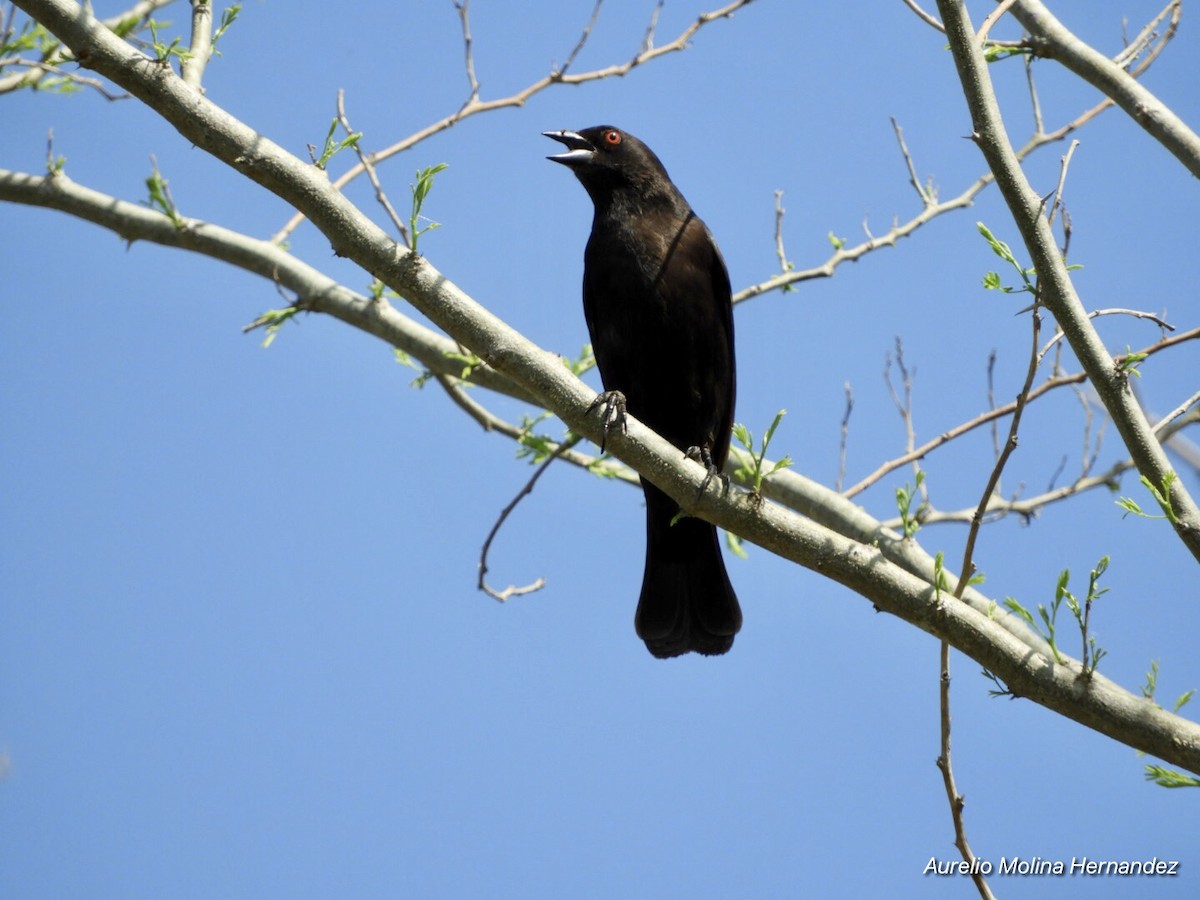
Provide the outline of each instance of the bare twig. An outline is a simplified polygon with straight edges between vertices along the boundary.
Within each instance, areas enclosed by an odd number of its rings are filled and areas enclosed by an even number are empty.
[[[912,159],[903,136],[903,131],[894,116],[890,118],[893,128],[910,177],[910,182],[921,200],[924,207],[928,208],[935,202],[929,191],[921,185]]]
[[[404,245],[411,248],[410,237],[408,227],[391,204],[370,158],[361,148],[361,141],[356,141],[352,146],[368,178],[374,189],[376,198],[396,228]],[[344,100],[344,89],[339,89],[337,95],[337,118],[348,136],[354,133],[346,115]]]
[[[1158,421],[1154,426],[1155,432],[1161,435],[1164,429],[1174,421],[1180,417],[1191,407],[1200,402],[1200,391],[1197,391],[1181,404]]]
[[[1044,121],[1042,113],[1033,70],[1033,58],[1030,54],[1025,56],[1023,60],[1030,97],[1031,107],[1034,120],[1034,134],[1044,134]]]
[[[994,373],[997,357],[997,351],[993,348],[989,354],[986,371],[987,387],[986,395],[989,411],[995,411]],[[990,425],[990,432],[993,449],[993,461],[998,460],[1000,452],[997,419],[992,417]]]
[[[1016,0],[1003,0],[999,4],[984,20],[977,32],[975,38],[977,42],[982,45],[987,41],[987,36],[991,29],[995,24],[1013,5]]]
[[[733,303],[739,303],[802,281],[832,277],[842,263],[855,261],[870,253],[885,247],[893,247],[903,238],[907,237],[932,220],[954,210],[969,207],[979,193],[992,183],[994,177],[990,171],[982,175],[957,196],[924,208],[915,216],[904,223],[894,224],[888,232],[879,236],[868,235],[868,240],[852,247],[840,247],[821,265],[774,275],[734,293]],[[1023,160],[1043,146],[1063,139],[1073,133],[1114,104],[1112,99],[1107,97],[1069,122],[1050,132],[1045,133],[1030,74],[1030,87],[1034,102],[1036,128],[1033,134],[1017,152],[1017,160]],[[1176,32],[1172,28],[1162,35],[1130,74],[1136,77],[1144,73],[1160,55]],[[910,0],[905,0],[906,4],[925,17],[921,10]],[[940,24],[928,17],[929,22],[942,31]]]
[[[946,443],[982,425],[1014,412],[1016,401],[991,409],[970,420],[944,432],[937,437],[901,456],[884,463],[869,475],[845,491],[844,496],[849,499],[868,488],[888,473],[926,455]],[[1086,381],[1088,376],[1084,371],[1071,374],[1059,375],[1047,380],[1031,390],[1029,397],[1030,402],[1053,389]],[[1137,352],[1151,355],[1183,342],[1200,338],[1200,327],[1162,340]],[[1127,357],[1123,354],[1113,358],[1118,365]]]
[[[561,67],[553,70],[559,76],[565,75],[568,69],[574,61],[577,55],[581,52],[588,40],[600,13],[604,0],[597,0],[589,20],[585,26],[578,41]]]
[[[838,472],[835,485],[835,490],[841,492],[845,474],[849,423],[854,404],[854,400],[852,388],[849,382],[845,382],[844,387],[846,402],[841,423],[839,449],[839,459]]]
[[[1119,54],[1113,58],[1113,62],[1124,69],[1128,69],[1129,65],[1146,49],[1158,35],[1157,28],[1169,15],[1175,17],[1170,27],[1174,28],[1178,22],[1178,17],[1181,12],[1181,5],[1180,0],[1169,0],[1166,6],[1150,21],[1143,28],[1132,41],[1127,41],[1125,49]]]
[[[1079,145],[1078,139],[1073,139],[1070,143],[1067,151],[1061,159],[1059,179],[1054,194],[1054,199],[1047,217],[1049,223],[1053,225],[1057,212],[1062,205],[1062,196],[1069,165],[1075,151]],[[1065,248],[1062,255],[1066,255]]]
[[[940,32],[944,33],[944,26],[933,16],[924,10],[913,0],[902,0],[915,14],[929,25]]]
[[[962,814],[966,799],[958,792],[951,762],[951,734],[949,653],[950,645],[942,640],[940,652],[939,704],[940,712],[940,739],[941,751],[936,763],[942,774],[948,802],[950,806],[955,834],[955,845],[968,865],[973,880],[980,895],[988,900],[995,900],[984,876],[974,864],[975,858],[968,841]]]
[[[645,53],[653,49],[654,43],[654,38],[659,18],[665,2],[665,0],[659,0],[654,8],[640,47],[640,52]]]
[[[1147,319],[1153,322],[1166,331],[1174,331],[1175,327],[1157,315],[1149,312],[1123,308],[1109,308],[1088,312],[1088,318],[1093,319],[1101,316],[1116,315],[1127,315],[1139,319]],[[1054,337],[1049,340],[1040,352],[1039,359],[1044,358],[1051,348],[1060,342],[1064,336],[1062,330],[1058,329]]]
[[[911,374],[904,361],[902,340],[898,335],[894,340],[896,366],[900,373],[904,395],[902,399],[894,386],[891,376],[891,369],[893,358],[891,353],[886,354],[883,376],[893,403],[905,424],[907,449],[912,449],[915,434],[912,423],[911,408],[912,382],[915,375],[915,369]]]
[[[781,272],[789,272],[794,268],[794,264],[788,260],[784,247],[783,236],[783,222],[786,211],[782,205],[782,197],[784,192],[777,189],[774,193],[775,203],[775,242],[776,254],[779,260]]]
[[[1007,439],[989,477],[971,522],[965,545],[958,583],[953,594],[960,600],[964,590],[975,569],[973,556],[976,542],[990,500],[995,495],[1002,471],[1008,460],[1017,447],[1019,427],[1023,412],[1030,399],[1033,383],[1039,364],[1038,346],[1041,322],[1039,297],[1035,302],[1032,312],[1032,345],[1025,381],[1015,401]]]
[[[469,18],[469,8],[470,0],[457,0],[454,4],[459,14],[461,24],[464,46],[465,68],[470,90],[469,96],[463,105],[463,109],[478,99],[480,86],[476,76],[473,53],[473,39],[470,31]]]
[[[508,517],[524,497],[531,494],[538,480],[547,469],[561,454],[575,445],[581,438],[577,436],[573,436],[568,440],[563,442],[539,464],[531,477],[511,501],[504,508],[489,532],[482,547],[478,568],[479,573],[477,588],[500,602],[504,602],[513,597],[535,592],[545,586],[546,582],[543,577],[539,577],[532,583],[522,586],[511,586],[499,591],[486,584],[486,575],[488,571],[487,559],[491,544]]]
[[[491,100],[472,99],[455,112],[444,117],[388,147],[371,154],[370,160],[375,166],[472,116],[504,108],[524,106],[530,98],[552,86],[562,84],[578,84],[626,75],[635,68],[665,55],[686,49],[689,42],[700,29],[716,20],[730,17],[739,10],[750,4],[754,0],[734,0],[723,7],[701,14],[679,33],[674,40],[648,51],[638,53],[626,62],[575,74],[568,73],[565,66],[556,69],[519,91],[507,97]],[[282,243],[307,218],[298,211],[270,240],[274,243]],[[363,174],[365,168],[361,162],[349,169],[333,182],[334,187],[340,189]],[[589,33],[590,22],[584,36]]]
[[[91,88],[109,101],[124,100],[130,96],[126,93],[116,93],[109,90],[103,81],[66,70],[53,63],[21,57],[12,57],[3,61],[3,65],[19,66],[35,72],[19,72],[0,80],[0,93],[5,93],[24,84],[37,82],[41,77],[35,73],[52,74],[66,81]]]
[[[993,468],[971,522],[967,537],[958,581],[954,593],[955,600],[961,600],[966,587],[975,571],[974,552],[977,539],[989,501],[995,494],[1003,468],[1016,447],[1019,426],[1038,366],[1038,348],[1040,324],[1039,304],[1036,298],[1032,314],[1032,343],[1029,363],[1024,384],[1017,398],[1007,441]],[[949,644],[943,640],[940,653],[941,672],[939,693],[942,753],[938,760],[938,767],[942,773],[955,833],[955,844],[968,866],[977,889],[983,898],[993,898],[984,874],[974,865],[975,857],[969,843],[962,814],[964,799],[958,791],[952,768],[950,749],[950,729],[951,725],[950,704]]]

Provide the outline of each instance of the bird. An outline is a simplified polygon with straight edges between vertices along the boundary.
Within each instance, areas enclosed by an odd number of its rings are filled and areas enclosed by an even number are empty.
[[[565,146],[567,151],[546,157],[571,169],[593,201],[594,216],[584,255],[583,308],[604,391],[598,398],[606,432],[630,413],[688,455],[700,458],[716,476],[728,457],[736,389],[734,339],[730,278],[713,236],[673,183],[661,161],[641,140],[615,126],[605,125],[576,130],[542,132]],[[679,516],[679,504],[643,477],[646,514],[646,554],[642,585],[635,617],[635,629],[653,657],[670,658],[689,653],[719,655],[728,652],[743,621],[740,606],[725,567],[715,526],[697,518]]]

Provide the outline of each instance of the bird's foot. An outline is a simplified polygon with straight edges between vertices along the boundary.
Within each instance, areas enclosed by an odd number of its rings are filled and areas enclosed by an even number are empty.
[[[686,457],[698,462],[706,468],[706,474],[700,486],[697,497],[702,496],[714,478],[718,479],[722,484],[722,497],[728,493],[730,486],[730,478],[715,463],[711,454],[711,447],[707,444],[689,447],[685,453]]]
[[[626,396],[619,391],[613,390],[600,393],[589,407],[588,412],[590,414],[601,407],[601,419],[602,437],[600,445],[601,454],[605,452],[607,439],[611,428],[617,427],[622,434],[626,434]]]

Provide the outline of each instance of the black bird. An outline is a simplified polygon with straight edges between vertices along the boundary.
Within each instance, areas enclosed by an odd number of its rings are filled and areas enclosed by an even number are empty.
[[[658,157],[637,138],[612,126],[543,133],[567,147],[567,151],[547,158],[571,168],[595,204],[593,223],[585,254],[583,298],[585,316],[603,385],[606,426],[619,418],[623,407],[682,451],[699,456],[716,473],[728,456],[735,395],[735,364],[730,279],[713,237],[672,182]],[[711,656],[728,652],[743,619],[726,571],[714,525],[692,517],[673,521],[680,509],[670,497],[643,479],[647,524],[647,547],[643,583],[635,619],[636,630],[654,657],[667,658],[694,651]]]

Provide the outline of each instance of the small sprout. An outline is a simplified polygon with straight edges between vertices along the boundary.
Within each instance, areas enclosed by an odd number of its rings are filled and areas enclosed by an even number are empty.
[[[158,168],[156,159],[152,156],[152,173],[145,181],[148,191],[148,205],[162,213],[168,217],[177,230],[181,230],[186,226],[179,213],[169,189],[169,182],[162,175]]]
[[[1091,606],[1099,597],[1108,592],[1108,588],[1100,588],[1097,582],[1109,566],[1109,557],[1104,556],[1090,573],[1088,591],[1082,605],[1069,589],[1070,574],[1068,569],[1062,570],[1056,583],[1054,600],[1049,608],[1040,603],[1037,607],[1041,625],[1036,622],[1031,612],[1012,597],[1006,597],[1004,604],[1007,609],[1017,615],[1038,633],[1049,645],[1056,661],[1061,664],[1064,660],[1057,643],[1057,615],[1064,602],[1071,611],[1079,629],[1082,642],[1082,664],[1085,676],[1089,676],[1095,672],[1101,659],[1107,655],[1107,651],[1097,645],[1094,635],[1089,634]],[[1153,688],[1148,672],[1148,682],[1151,692]],[[1153,669],[1156,678],[1156,665]]]
[[[916,475],[915,485],[907,483],[902,487],[898,487],[895,492],[897,507],[901,518],[902,532],[905,538],[912,538],[921,527],[920,523],[928,508],[928,504],[922,500],[914,511],[912,507],[914,500],[919,493],[925,478],[924,470],[919,470]]]
[[[421,215],[423,205],[431,190],[436,176],[449,166],[445,163],[441,163],[416,171],[416,184],[410,185],[412,193],[412,203],[411,214],[409,218],[409,231],[411,238],[411,252],[416,255],[419,236],[440,227],[440,223],[429,220]],[[430,223],[423,228],[419,228],[419,222],[423,219]]]
[[[242,4],[236,4],[222,11],[221,20],[218,27],[214,32],[211,39],[213,48],[213,53],[219,56],[220,52],[216,50],[216,44],[234,22],[240,13],[242,8]]]
[[[1000,678],[987,668],[982,668],[982,675],[993,683],[996,687],[988,691],[989,695],[995,697],[1007,696],[1015,699],[1015,695],[1008,686],[1003,683]]]
[[[160,23],[153,19],[148,19],[147,24],[151,34],[151,45],[156,57],[155,61],[164,65],[168,64],[172,56],[182,61],[192,58],[192,53],[185,49],[181,48],[181,36],[176,36],[169,45],[160,40],[158,34],[158,28],[171,23]]]
[[[1025,268],[1018,262],[1009,245],[997,238],[983,222],[977,222],[977,228],[994,253],[1009,264],[1021,278],[1023,284],[1019,287],[1003,285],[1001,277],[998,273],[989,271],[985,275],[982,282],[984,288],[988,290],[998,290],[1004,293],[1029,293],[1037,296],[1037,290],[1033,278],[1037,276],[1035,268]]]
[[[578,377],[588,371],[595,366],[595,359],[591,344],[585,344],[581,349],[580,354],[575,359],[571,359],[564,357],[561,358],[564,365],[571,373]]]
[[[1159,766],[1147,764],[1145,768],[1145,777],[1147,781],[1152,781],[1160,786],[1169,788],[1200,787],[1200,779],[1193,776]]]
[[[1142,352],[1134,352],[1127,344],[1126,353],[1121,356],[1117,365],[1117,370],[1119,374],[1126,376],[1131,374],[1139,378],[1142,374],[1139,368],[1140,363],[1146,359],[1149,354]]]
[[[302,310],[298,307],[292,306],[281,309],[269,309],[262,314],[253,322],[242,330],[248,330],[259,327],[263,327],[265,336],[261,346],[265,349],[270,347],[283,325],[292,319]]]
[[[1178,476],[1172,470],[1164,475],[1161,490],[1155,487],[1145,475],[1141,476],[1140,481],[1150,492],[1163,511],[1164,515],[1158,516],[1146,513],[1141,508],[1139,504],[1131,498],[1122,497],[1115,501],[1116,505],[1125,510],[1126,515],[1133,514],[1142,518],[1153,519],[1165,518],[1173,524],[1178,523],[1177,515],[1174,510],[1171,495],[1172,487]]]
[[[745,450],[733,448],[739,462],[736,477],[746,483],[750,484],[752,493],[757,497],[761,497],[761,490],[763,482],[774,473],[793,464],[791,456],[785,456],[773,464],[768,471],[765,467],[765,459],[768,447],[778,426],[786,413],[786,409],[782,409],[776,415],[764,434],[759,451],[755,452],[753,435],[747,427],[741,424],[733,424],[733,435]]]
[[[335,144],[334,136],[338,123],[336,116],[331,122],[324,143],[321,155],[313,161],[318,169],[324,170],[329,160],[338,153],[345,149],[356,146],[362,136],[362,132],[354,132]]]

